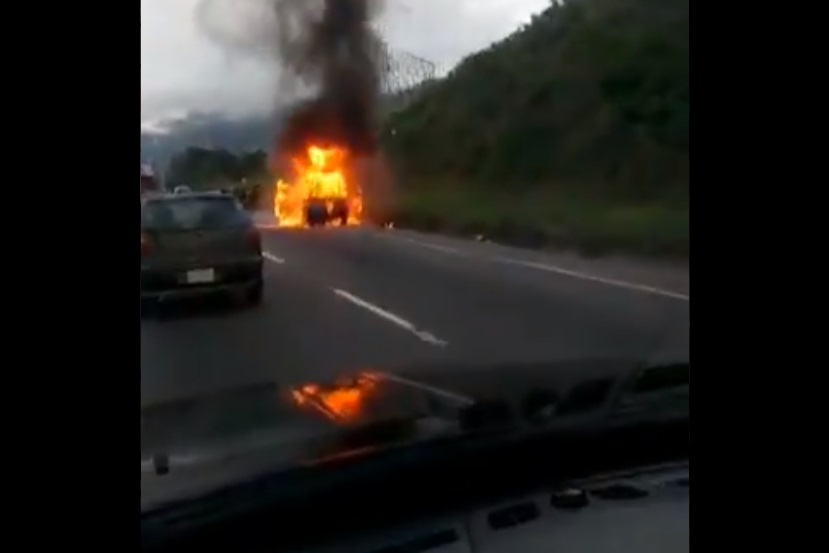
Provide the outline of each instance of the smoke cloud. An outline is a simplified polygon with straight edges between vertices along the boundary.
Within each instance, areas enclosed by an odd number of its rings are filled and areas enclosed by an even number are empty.
[[[293,108],[278,137],[276,147],[279,152],[299,152],[310,142],[345,146],[355,155],[372,155],[377,149],[377,113],[382,79],[381,66],[383,44],[371,25],[381,13],[384,4],[378,0],[221,0],[202,0],[196,13],[197,24],[205,34],[229,53],[255,55],[274,65],[274,73],[278,78],[280,92],[286,96],[297,90],[311,90],[311,97]],[[284,105],[284,98],[277,98],[277,105]]]

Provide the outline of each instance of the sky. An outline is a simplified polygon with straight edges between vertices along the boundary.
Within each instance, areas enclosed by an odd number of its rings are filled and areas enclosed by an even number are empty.
[[[141,0],[141,42],[142,123],[194,110],[249,112],[273,106],[278,73],[273,64],[229,52],[210,40],[196,24],[196,9],[203,0]],[[549,0],[385,0],[386,6],[377,24],[387,42],[393,47],[432,61],[442,70],[448,69],[463,57],[507,35],[549,4]],[[218,8],[222,8],[222,26],[236,33],[255,24],[241,9],[260,0],[209,0]]]

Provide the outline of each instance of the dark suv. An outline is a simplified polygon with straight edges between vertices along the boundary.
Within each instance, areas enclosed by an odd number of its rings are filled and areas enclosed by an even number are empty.
[[[251,304],[260,304],[263,299],[263,263],[260,233],[250,217],[233,197],[211,193],[183,193],[175,195],[164,195],[143,200],[141,206],[141,256],[140,293],[142,309],[149,304],[164,300],[211,293],[232,293],[241,296]]]

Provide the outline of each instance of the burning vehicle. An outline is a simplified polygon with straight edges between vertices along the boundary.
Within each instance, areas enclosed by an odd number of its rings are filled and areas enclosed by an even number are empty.
[[[294,0],[280,0],[275,3],[277,27],[274,31],[282,76],[292,75],[300,82],[314,90],[310,97],[293,104],[276,138],[273,150],[277,180],[274,198],[274,211],[279,227],[302,227],[359,225],[364,222],[364,195],[374,195],[375,183],[368,168],[379,153],[377,124],[380,81],[379,55],[381,42],[372,29],[371,20],[377,13],[378,5],[367,0],[327,0],[317,3]],[[304,21],[299,33],[287,23],[293,19]]]
[[[282,171],[291,174],[288,180],[278,179],[274,199],[274,213],[280,227],[312,227],[334,224],[340,226],[360,224],[362,212],[362,196],[361,189],[348,166],[349,160],[348,151],[341,147],[328,147],[314,145],[307,147],[303,155],[288,156],[288,163],[282,162]]]
[[[235,37],[217,31],[207,23],[214,21],[220,28],[223,14],[201,10],[201,21],[211,29],[208,34],[233,51],[272,56],[279,84],[278,105],[274,106],[276,136],[270,152],[271,172],[273,176],[273,210],[278,227],[298,228],[359,225],[369,218],[374,220],[385,201],[384,188],[392,182],[384,172],[379,140],[381,85],[388,66],[384,42],[376,32],[374,22],[382,11],[382,2],[371,0],[250,0],[261,3],[264,15],[251,22],[249,31]]]

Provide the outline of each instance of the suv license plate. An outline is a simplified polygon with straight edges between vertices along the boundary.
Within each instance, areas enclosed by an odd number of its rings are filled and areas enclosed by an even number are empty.
[[[215,281],[215,273],[214,269],[201,269],[187,272],[186,277],[187,284],[200,284],[211,283]]]

